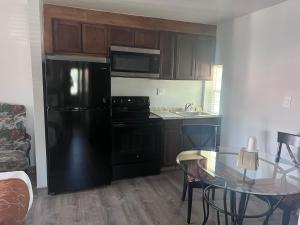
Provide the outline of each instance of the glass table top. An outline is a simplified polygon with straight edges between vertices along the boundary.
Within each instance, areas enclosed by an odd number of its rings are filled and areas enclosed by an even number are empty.
[[[300,168],[295,167],[293,163],[285,159],[281,159],[279,163],[275,163],[275,155],[259,152],[259,162],[257,170],[246,170],[237,166],[238,153],[229,152],[229,149],[220,148],[219,152],[200,150],[185,151],[178,154],[176,161],[185,172],[194,179],[203,181],[221,188],[225,188],[231,190],[239,192],[261,195],[288,195],[300,193]]]

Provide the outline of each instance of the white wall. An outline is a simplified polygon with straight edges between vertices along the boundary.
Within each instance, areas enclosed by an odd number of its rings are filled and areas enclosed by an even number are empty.
[[[224,64],[222,101],[223,124],[222,131],[222,144],[226,146],[235,146],[240,147],[246,144],[248,136],[253,135],[258,138],[259,146],[261,150],[267,149],[272,152],[276,152],[276,139],[277,131],[282,131],[294,133],[300,133],[300,63],[300,22],[299,18],[300,12],[300,0],[290,0],[280,4],[237,19],[233,21],[218,25],[217,34],[217,63]],[[283,108],[282,104],[284,96],[292,96],[292,104],[290,109]]]
[[[0,64],[1,68],[0,77],[0,102],[7,102],[11,103],[24,104],[27,110],[27,122],[26,124],[27,132],[32,136],[31,163],[37,165],[37,179],[38,187],[44,187],[47,185],[46,174],[45,140],[44,135],[43,102],[42,82],[41,33],[40,0],[11,0],[7,1],[0,1],[0,25],[1,29],[0,40]]]
[[[121,95],[128,96],[132,95],[135,96],[149,96],[150,98],[151,107],[184,107],[186,103],[195,103],[200,105],[201,101],[202,91],[202,81],[193,81],[157,80],[145,79],[123,78],[112,78],[112,95],[116,96]],[[165,92],[161,95],[157,95],[157,88]]]
[[[34,140],[33,97],[32,76],[31,65],[29,33],[29,24],[27,15],[28,3],[26,0],[11,0],[7,1],[0,1],[0,25],[1,29],[0,40],[0,65],[1,69],[0,76],[0,102],[16,103],[25,105],[27,110],[27,132],[33,137],[32,144]],[[33,144],[31,154],[32,163],[34,163],[34,144]]]
[[[34,120],[35,150],[36,165],[37,179],[37,187],[47,187],[47,177],[46,154],[45,132],[44,123],[44,113],[43,92],[42,69],[42,16],[42,0],[28,0],[28,8],[29,28],[30,36],[31,56],[32,78],[33,88],[34,110]]]

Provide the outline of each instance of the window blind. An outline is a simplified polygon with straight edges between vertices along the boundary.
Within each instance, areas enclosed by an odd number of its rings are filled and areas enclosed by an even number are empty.
[[[221,65],[214,65],[213,68],[212,80],[210,81],[205,81],[204,100],[204,102],[203,107],[204,111],[215,114],[219,114],[220,112],[220,102],[221,92],[222,80],[223,66]]]

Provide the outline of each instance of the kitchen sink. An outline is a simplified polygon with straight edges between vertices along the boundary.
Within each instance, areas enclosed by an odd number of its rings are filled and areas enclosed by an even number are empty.
[[[207,116],[210,114],[202,112],[190,111],[177,111],[179,112],[174,112],[177,114],[181,116]]]

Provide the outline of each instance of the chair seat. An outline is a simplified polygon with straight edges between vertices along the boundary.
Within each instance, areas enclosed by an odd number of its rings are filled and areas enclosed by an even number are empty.
[[[0,172],[11,171],[22,171],[26,170],[29,166],[29,160],[26,155],[27,154],[22,151],[16,150],[4,150],[0,151]]]
[[[187,177],[187,181],[190,182],[200,182],[200,180],[193,177],[189,175]]]
[[[188,171],[187,177],[187,181],[190,182],[203,182],[205,180],[209,180],[213,178],[208,174],[208,173],[203,170],[200,169],[196,167],[195,168],[191,167],[188,167],[187,171]]]

